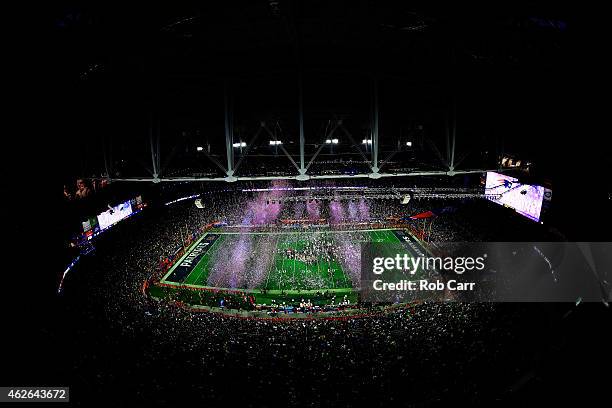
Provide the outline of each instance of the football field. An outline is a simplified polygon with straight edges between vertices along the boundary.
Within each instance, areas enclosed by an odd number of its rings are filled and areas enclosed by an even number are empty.
[[[400,243],[407,234],[403,230],[377,229],[376,230],[284,232],[242,232],[210,231],[194,242],[160,281],[165,284],[198,287],[208,287],[264,291],[288,291],[298,293],[325,290],[344,292],[355,289],[359,282],[361,242]]]

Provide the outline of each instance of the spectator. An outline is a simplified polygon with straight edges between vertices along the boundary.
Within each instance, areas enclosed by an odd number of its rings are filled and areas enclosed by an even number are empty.
[[[64,199],[69,201],[73,199],[73,197],[72,193],[71,193],[66,185],[64,185]]]
[[[81,199],[85,198],[89,196],[92,190],[88,187],[83,179],[78,179],[76,182],[77,190],[75,194],[75,198]]]

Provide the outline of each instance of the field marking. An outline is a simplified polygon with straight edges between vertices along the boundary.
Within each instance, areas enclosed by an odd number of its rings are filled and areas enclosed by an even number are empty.
[[[210,261],[210,259],[213,255],[211,251],[220,240],[221,242],[221,237],[220,237],[215,240],[215,241],[212,246],[208,249],[206,254],[205,255],[192,270],[189,275],[185,278],[184,282],[188,281],[192,274],[204,260],[206,260],[206,264],[202,266],[201,270],[200,271],[200,275],[196,278],[194,279],[194,283],[192,283],[197,285],[197,283],[204,271]],[[201,286],[205,286],[207,285],[203,285]]]
[[[206,232],[197,240],[191,244],[186,248],[185,249],[185,253],[179,259],[170,269],[164,276],[160,281],[162,283],[177,283],[175,282],[167,282],[166,279],[176,268],[190,253],[193,247],[198,244],[210,233]]]
[[[269,279],[271,273],[270,273],[272,268],[277,268],[276,261],[276,253],[278,246],[278,236],[273,246],[273,250],[274,252],[272,262],[271,261],[270,267],[266,273],[266,282],[264,288],[265,289],[269,288],[268,287],[268,283]]]
[[[381,234],[384,238],[389,237],[389,232],[394,237],[390,239],[383,239],[382,242],[402,242],[392,231],[402,230],[414,237],[408,230],[400,228],[383,228],[381,229],[337,230],[296,231],[266,232],[228,232],[208,231],[188,247],[186,251],[176,264],[169,270],[160,282],[174,286],[183,286],[196,288],[204,288],[225,289],[220,287],[212,287],[204,285],[171,282],[165,280],[185,257],[189,255],[193,247],[210,234],[223,235],[276,235],[275,250],[279,249],[279,240],[281,245],[289,242],[284,239],[280,241],[282,235],[298,235],[323,234],[364,233],[361,240],[356,240],[355,243],[370,242],[367,236],[380,239]],[[345,292],[352,292],[360,288],[353,286],[353,280],[344,269],[340,261],[330,262],[332,288],[302,289],[296,290],[283,288],[283,273],[286,261],[292,261],[281,256],[282,268],[279,274],[278,289],[269,289],[270,277],[277,265],[277,253],[275,252],[270,268],[267,273],[265,286],[263,288],[241,289],[241,291],[261,293],[264,288],[270,294],[282,293],[289,294],[300,294],[315,293],[322,290]],[[196,281],[200,279],[212,257],[212,249],[221,237],[219,237],[207,252],[208,258]],[[341,272],[345,286],[350,284],[350,286],[339,288],[336,272]],[[306,268],[306,272],[310,274],[314,273],[314,268]],[[296,261],[293,262],[293,274],[295,278]],[[193,271],[186,277],[184,283],[192,275]],[[320,277],[320,266],[317,262]],[[203,258],[196,267],[204,260]],[[298,240],[297,243],[304,240]]]
[[[197,273],[198,268],[202,262],[206,260],[206,264],[201,266],[203,267],[200,270],[200,275],[196,278],[194,279],[193,284],[196,285],[206,267],[207,267],[209,262],[212,255],[211,251],[218,241],[220,241],[220,237],[215,240],[215,241],[207,251],[207,253],[200,260],[195,266],[190,273],[185,279],[183,282],[187,282],[191,276],[195,272]]]
[[[280,260],[282,264],[281,270],[270,269],[266,278],[266,284],[265,288],[269,290],[271,282],[276,282],[276,286],[284,290],[291,290],[286,288],[287,278],[295,282],[299,286],[307,287],[306,282],[303,278],[315,277],[319,277],[324,280],[325,287],[312,289],[312,290],[331,289],[337,289],[341,284],[349,286],[345,289],[352,289],[352,281],[342,267],[340,262],[336,260],[332,262],[323,261],[323,257],[319,255],[315,266],[293,259],[289,259],[281,255],[275,254],[274,266]],[[273,233],[277,236],[277,242],[276,247],[281,249],[292,248],[299,248],[304,247],[306,243],[310,241],[311,234],[307,231],[292,231],[283,233]],[[330,231],[314,231],[315,236],[326,235]],[[304,274],[298,272],[298,267],[303,267]],[[270,277],[273,273],[277,279],[274,280]],[[348,233],[351,231],[339,231],[343,233]],[[280,238],[280,235],[286,235],[287,237]],[[320,269],[325,266],[328,267],[324,270]],[[336,274],[342,275],[337,279]]]
[[[278,287],[282,288],[282,281],[283,275],[285,268],[285,264],[286,258],[284,257],[280,257],[281,263],[281,267],[277,274],[278,276]],[[277,256],[278,254],[275,250],[274,257],[274,264],[276,270],[277,268],[278,261]],[[284,240],[280,242],[281,250],[284,250],[284,245],[286,241]],[[280,248],[279,247],[279,242],[277,239],[277,245],[276,249]],[[268,271],[268,279],[270,275],[272,271]],[[268,289],[268,287],[265,288]]]
[[[292,261],[293,266],[292,277],[294,282],[296,282],[296,261],[294,258]]]
[[[402,243],[402,241],[394,234],[392,233],[387,235],[393,238],[391,241],[394,242]]]
[[[279,235],[278,237],[276,237],[277,243],[276,241],[275,252],[273,262],[274,266],[274,270],[270,269],[267,273],[268,273],[267,279],[266,290],[270,289],[269,283],[270,277],[272,275],[273,270],[279,273],[281,273],[284,268],[284,261],[281,262],[280,270],[279,272],[278,266],[278,261],[277,257],[279,248],[282,250],[283,241],[281,239]]]
[[[321,272],[319,264],[321,263],[320,260],[321,262],[321,258],[319,255],[318,258],[319,262],[317,262],[317,272],[319,276],[321,276]]]

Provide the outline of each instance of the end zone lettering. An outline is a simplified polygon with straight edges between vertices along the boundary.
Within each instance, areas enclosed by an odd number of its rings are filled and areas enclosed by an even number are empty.
[[[208,242],[204,242],[197,245],[186,258],[182,261],[180,265],[183,266],[187,267],[191,266],[193,262],[205,249],[209,244]]]
[[[213,245],[219,236],[218,234],[206,234],[196,243],[182,259],[171,268],[169,274],[164,278],[164,282],[182,283],[185,279],[198,264]]]

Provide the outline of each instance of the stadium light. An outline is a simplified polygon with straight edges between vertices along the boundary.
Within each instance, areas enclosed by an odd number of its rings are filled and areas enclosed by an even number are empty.
[[[407,141],[406,144],[406,146],[411,147],[412,146],[412,142],[411,141]]]
[[[197,146],[196,149],[198,151],[202,151],[205,149],[201,146]]]
[[[363,139],[362,142],[362,144],[366,145],[370,145],[372,144],[372,140],[370,139]]]
[[[274,146],[281,145],[282,143],[282,141],[278,140],[270,140],[269,143],[269,145]]]
[[[233,147],[235,148],[239,148],[246,147],[246,142],[236,142],[238,143],[233,143]]]

